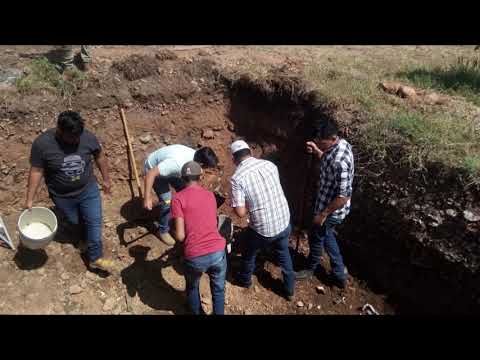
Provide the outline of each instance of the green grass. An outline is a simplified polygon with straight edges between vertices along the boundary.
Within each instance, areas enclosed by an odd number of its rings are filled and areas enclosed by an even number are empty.
[[[27,67],[24,75],[17,79],[16,86],[18,91],[23,94],[29,94],[34,93],[40,90],[46,90],[57,94],[65,98],[71,97],[74,93],[77,87],[83,83],[86,79],[85,74],[76,69],[72,70],[72,81],[65,81],[62,76],[58,71],[55,66],[45,58],[40,58],[32,61]]]
[[[414,85],[426,89],[436,89],[452,95],[457,95],[462,96],[476,105],[480,107],[480,58],[476,57],[459,57],[456,62],[447,66],[437,66],[431,67],[427,65],[422,67],[411,69],[399,72],[395,75],[401,79],[405,79],[409,81]]]

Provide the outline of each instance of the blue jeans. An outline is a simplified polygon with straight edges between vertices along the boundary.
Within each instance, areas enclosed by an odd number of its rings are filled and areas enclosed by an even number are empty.
[[[226,254],[224,250],[217,252],[189,259],[185,259],[185,270],[186,288],[189,305],[193,313],[197,315],[203,313],[200,297],[199,288],[200,278],[203,273],[207,273],[210,280],[210,287],[213,300],[213,313],[217,315],[224,315],[225,282],[227,266]]]
[[[75,197],[65,198],[51,195],[51,198],[57,208],[61,210],[65,215],[70,223],[77,225],[81,223],[85,228],[85,232],[88,249],[88,258],[92,262],[102,257],[103,253],[102,244],[102,205],[98,183],[94,181],[81,193]]]
[[[239,275],[239,279],[244,285],[249,286],[251,285],[251,280],[255,267],[255,261],[258,250],[269,247],[273,247],[277,259],[282,271],[285,289],[288,295],[294,295],[295,279],[295,275],[289,249],[289,238],[291,231],[291,224],[287,228],[277,235],[273,237],[266,237],[262,236],[251,229],[249,229],[250,234],[246,248],[242,256],[243,268]]]
[[[170,203],[172,196],[169,185],[175,188],[176,191],[180,191],[184,187],[184,183],[180,178],[172,177],[161,177],[159,176],[154,179],[153,189],[160,201],[159,208],[159,217],[157,226],[160,233],[165,233],[169,232],[170,212]]]
[[[344,263],[334,232],[335,226],[339,225],[342,221],[342,220],[330,217],[327,218],[322,226],[315,225],[311,228],[309,236],[309,247],[310,249],[308,259],[308,267],[310,270],[317,271],[320,265],[320,260],[324,247],[329,257],[333,274],[338,280],[345,281],[346,279],[346,275],[344,269]]]

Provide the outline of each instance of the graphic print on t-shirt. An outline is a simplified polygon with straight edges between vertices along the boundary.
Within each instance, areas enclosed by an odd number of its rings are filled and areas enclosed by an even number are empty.
[[[69,155],[64,158],[63,163],[61,169],[65,175],[69,177],[72,182],[80,180],[81,175],[85,172],[85,161],[78,155]]]

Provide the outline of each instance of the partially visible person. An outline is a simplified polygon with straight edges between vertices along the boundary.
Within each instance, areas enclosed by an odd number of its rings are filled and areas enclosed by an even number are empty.
[[[272,162],[254,158],[246,141],[238,140],[231,144],[231,150],[234,162],[237,167],[235,172],[231,179],[231,190],[232,206],[239,217],[249,216],[249,235],[245,250],[242,254],[242,267],[236,280],[239,285],[247,288],[251,286],[252,282],[251,278],[254,271],[256,255],[260,249],[273,248],[282,271],[284,283],[284,294],[287,300],[292,301],[294,294],[295,280],[292,260],[289,251],[289,237],[291,232],[290,215],[289,207],[280,182],[278,169]]]
[[[74,65],[74,45],[61,45],[57,47],[58,57],[59,57],[57,67],[66,77],[72,76],[68,72],[73,69]],[[85,45],[80,45],[80,57],[82,61],[82,71],[88,71],[91,69],[92,59],[91,50],[91,46]]]
[[[306,143],[307,152],[313,154],[320,162],[320,175],[315,203],[313,223],[309,235],[309,252],[307,269],[295,273],[298,280],[310,278],[322,268],[320,262],[323,250],[325,249],[330,259],[332,271],[332,284],[345,289],[347,281],[347,273],[335,235],[335,227],[342,223],[350,211],[352,191],[352,186],[354,175],[354,159],[351,146],[347,141],[338,136],[338,126],[332,118],[324,118],[317,123],[315,140]]]
[[[217,226],[217,204],[214,194],[200,186],[198,182],[202,173],[201,165],[191,160],[182,166],[181,176],[185,184],[185,188],[175,194],[172,201],[171,214],[174,221],[174,236],[177,240],[184,243],[186,291],[190,308],[193,314],[203,314],[200,297],[199,288],[200,279],[203,273],[207,273],[210,279],[210,285],[214,315],[224,315],[224,292],[227,263],[225,250],[226,242],[219,232]]]
[[[78,112],[71,111],[64,111],[58,116],[57,127],[48,130],[36,138],[32,144],[30,160],[31,164],[25,208],[31,209],[36,194],[42,177],[45,177],[45,182],[51,199],[57,208],[65,214],[69,222],[82,225],[87,244],[87,252],[90,268],[96,268],[110,272],[114,269],[114,263],[103,256],[102,231],[102,203],[98,184],[93,172],[92,159],[96,163],[103,177],[103,189],[106,194],[110,194],[111,186],[107,161],[101,146],[94,134],[84,128],[84,121]]]
[[[170,209],[171,198],[170,185],[178,192],[185,186],[184,182],[181,178],[181,170],[183,165],[191,160],[200,163],[203,168],[215,168],[218,164],[218,158],[213,150],[208,147],[203,147],[197,150],[191,148],[180,144],[174,144],[159,149],[149,154],[145,162],[144,169],[145,174],[144,181],[144,208],[151,211],[153,207],[152,192],[152,187],[160,200],[159,209],[160,212],[158,222],[154,223],[154,232],[166,245],[174,245],[175,241],[169,233]]]

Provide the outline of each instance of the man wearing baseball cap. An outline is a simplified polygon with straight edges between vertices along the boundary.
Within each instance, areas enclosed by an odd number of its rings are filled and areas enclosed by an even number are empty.
[[[246,249],[242,254],[242,267],[236,280],[238,285],[249,288],[252,284],[251,278],[254,271],[256,254],[258,250],[265,248],[273,248],[281,268],[284,282],[285,298],[290,301],[294,298],[295,274],[293,270],[292,260],[290,256],[288,244],[291,231],[289,207],[280,182],[278,169],[272,162],[255,158],[246,142],[242,140],[237,140],[230,145],[234,163],[237,167],[235,172],[231,179],[231,190],[232,206],[239,217],[249,216],[249,234]]]
[[[181,175],[186,187],[173,196],[171,208],[171,217],[174,221],[174,236],[177,241],[184,242],[185,272],[186,288],[189,306],[194,314],[204,314],[201,304],[199,289],[200,279],[203,273],[207,273],[210,279],[213,308],[214,315],[224,315],[224,292],[227,263],[225,250],[226,242],[217,229],[217,204],[214,194],[198,184],[203,170],[200,165],[194,161],[189,161],[181,168]]]

